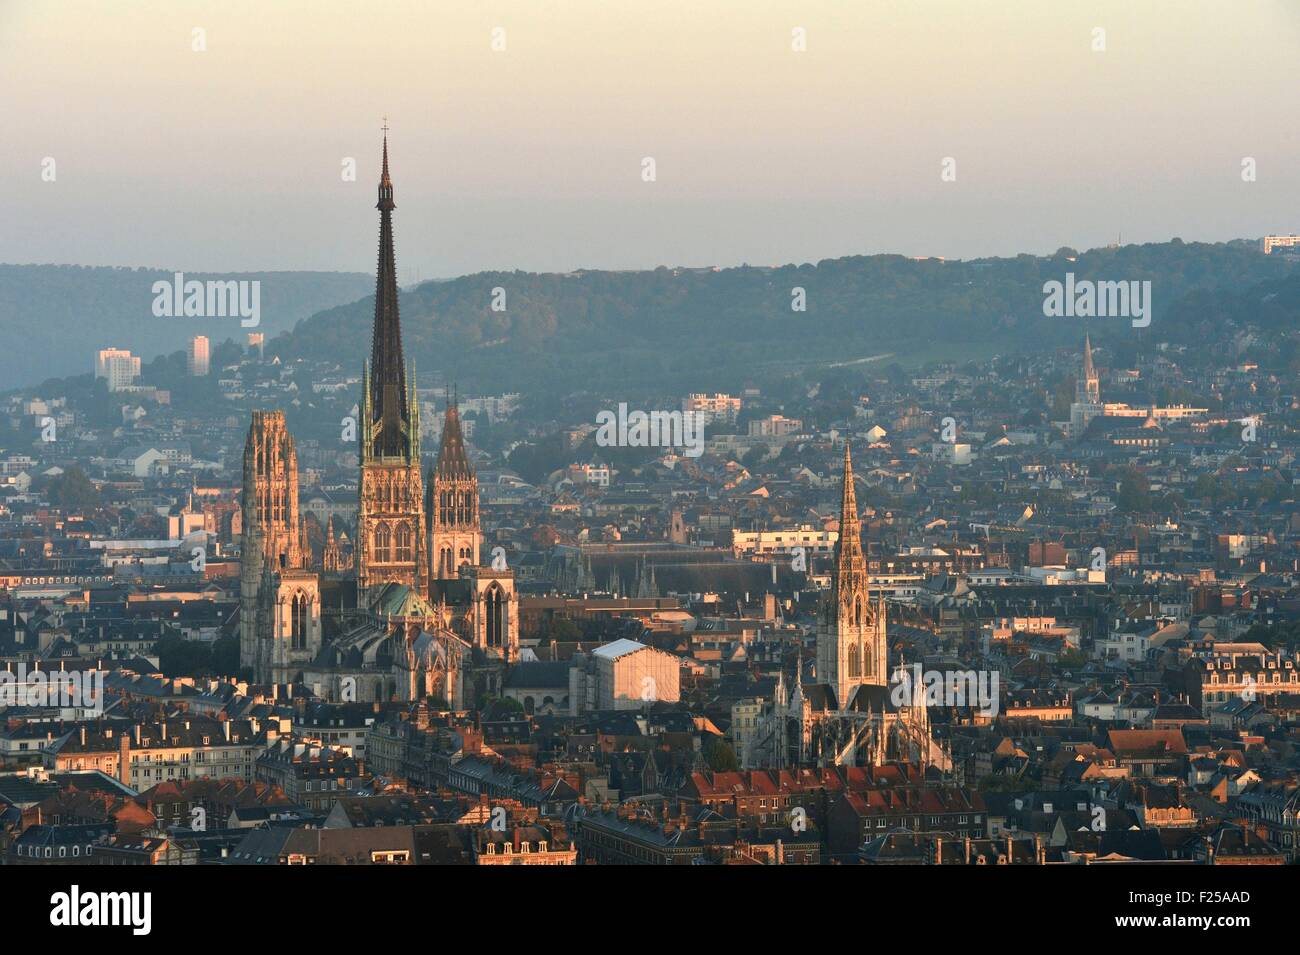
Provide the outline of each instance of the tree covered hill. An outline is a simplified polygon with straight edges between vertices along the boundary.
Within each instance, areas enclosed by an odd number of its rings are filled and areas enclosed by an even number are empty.
[[[83,374],[92,370],[95,351],[112,346],[129,349],[145,361],[186,347],[193,335],[207,335],[214,345],[229,338],[242,343],[249,331],[265,332],[267,341],[321,310],[373,292],[374,277],[360,273],[301,272],[229,273],[185,273],[185,280],[260,280],[260,325],[256,328],[242,328],[238,317],[156,317],[153,313],[153,284],[160,280],[172,281],[175,273],[158,269],[0,264],[0,331],[7,346],[0,350],[0,380],[5,388],[35,384],[47,378]]]
[[[857,256],[775,268],[682,269],[556,274],[496,272],[426,283],[401,294],[405,354],[416,362],[422,383],[458,380],[476,391],[522,390],[547,392],[621,388],[629,393],[690,389],[726,390],[804,365],[852,362],[887,353],[901,359],[977,357],[998,352],[1023,352],[1076,344],[1086,324],[1081,318],[1045,318],[1043,284],[1073,272],[1077,281],[1151,281],[1152,326],[1138,330],[1125,318],[1094,318],[1085,322],[1095,339],[1126,343],[1189,338],[1183,301],[1195,292],[1201,297],[1195,320],[1203,324],[1216,298],[1289,275],[1296,263],[1262,255],[1257,242],[1185,243],[1177,239],[1166,243],[965,261],[916,260],[894,255]],[[358,365],[367,355],[374,300],[370,297],[317,314],[267,346],[285,359],[303,357]],[[797,288],[806,296],[806,312],[792,309]]]

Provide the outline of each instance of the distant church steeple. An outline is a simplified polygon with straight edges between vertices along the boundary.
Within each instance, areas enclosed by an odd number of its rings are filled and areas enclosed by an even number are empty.
[[[1076,402],[1090,404],[1100,404],[1099,379],[1093,361],[1091,345],[1089,336],[1085,333],[1085,338],[1081,373],[1076,383]]]

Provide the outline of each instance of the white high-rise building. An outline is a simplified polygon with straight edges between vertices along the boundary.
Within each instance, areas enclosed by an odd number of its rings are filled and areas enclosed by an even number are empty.
[[[140,375],[141,363],[140,359],[127,350],[114,348],[102,349],[97,353],[95,367],[95,377],[106,379],[110,393],[119,391],[131,386]]]
[[[210,343],[208,338],[204,336],[195,336],[190,343],[188,353],[188,370],[190,375],[197,377],[209,375],[210,359]]]

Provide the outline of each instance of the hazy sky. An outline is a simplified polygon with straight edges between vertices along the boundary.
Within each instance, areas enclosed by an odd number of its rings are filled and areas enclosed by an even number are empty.
[[[216,270],[374,270],[381,116],[389,115],[399,273],[403,281],[489,269],[554,270],[803,261],[875,251],[965,257],[1171,238],[1214,240],[1300,230],[1300,0],[569,0],[365,2],[0,0],[0,260]],[[1242,158],[1256,159],[1257,182],[1242,182]],[[943,158],[956,159],[956,182],[940,181]],[[655,159],[656,182],[642,181],[642,158]],[[345,157],[356,157],[356,182],[341,177]],[[806,52],[792,51],[794,29],[806,30]],[[55,159],[55,182],[41,180],[46,156]],[[1092,51],[1097,27],[1105,30],[1105,52]],[[496,28],[504,31],[505,51],[492,50]],[[196,27],[204,32],[206,51],[193,50]]]

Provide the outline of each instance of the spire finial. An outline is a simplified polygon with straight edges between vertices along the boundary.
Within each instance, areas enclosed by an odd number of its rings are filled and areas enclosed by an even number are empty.
[[[387,147],[388,117],[384,116],[382,128],[383,134],[383,145],[381,179],[381,192],[380,196],[381,202],[386,198],[391,202],[392,196],[392,184],[389,172]],[[384,194],[384,187],[387,187],[387,195]]]

